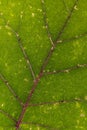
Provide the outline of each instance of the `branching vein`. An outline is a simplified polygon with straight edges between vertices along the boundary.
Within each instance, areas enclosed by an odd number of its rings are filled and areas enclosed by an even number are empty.
[[[69,39],[66,39],[60,40],[60,43],[69,42],[71,42],[75,40],[80,40],[78,39],[83,38],[87,36],[87,32],[86,31],[85,33],[75,36]]]
[[[63,25],[59,33],[57,38],[56,39],[55,44],[57,44],[58,43],[60,38],[64,31],[67,26],[68,22],[69,22],[74,11],[75,6],[76,7],[78,0],[75,0],[75,2],[70,12]]]
[[[78,39],[82,37],[87,35],[87,33],[82,34],[78,36],[74,37],[70,39],[66,39],[62,40],[60,39],[62,35],[63,34],[65,29],[67,26],[67,25],[71,18],[78,1],[79,0],[75,0],[75,2],[73,6],[69,12],[69,10],[64,0],[63,1],[65,7],[68,13],[69,13],[59,33],[58,34],[58,35],[55,41],[52,40],[52,38],[49,27],[48,23],[47,14],[46,16],[45,0],[41,0],[42,6],[43,16],[44,22],[46,29],[48,37],[52,46],[49,51],[42,65],[40,72],[36,78],[35,73],[32,66],[29,58],[23,46],[23,44],[21,38],[18,33],[18,32],[15,31],[9,24],[5,22],[6,24],[6,28],[8,28],[12,31],[16,38],[20,48],[27,63],[29,70],[30,71],[31,71],[32,76],[34,80],[34,83],[30,92],[29,93],[26,101],[24,105],[22,102],[16,94],[8,82],[2,74],[0,74],[0,79],[2,80],[9,90],[19,102],[22,106],[22,110],[19,116],[18,121],[17,121],[11,116],[3,110],[1,108],[0,111],[2,113],[10,119],[14,121],[16,124],[15,123],[16,130],[18,130],[21,124],[31,124],[37,126],[38,126],[52,130],[60,130],[57,128],[53,128],[50,126],[45,125],[43,124],[31,122],[22,122],[24,115],[28,107],[29,106],[33,107],[32,106],[48,105],[55,104],[53,105],[58,104],[66,103],[77,102],[85,102],[86,100],[78,98],[76,98],[69,100],[63,100],[47,102],[38,103],[34,104],[30,104],[30,101],[34,92],[35,91],[40,79],[41,79],[43,75],[55,74],[62,73],[67,73],[73,70],[76,70],[82,68],[87,67],[87,64],[79,64],[75,66],[73,66],[69,68],[63,69],[65,70],[61,70],[50,72],[48,72],[44,71],[48,63],[50,58],[54,51],[57,45],[57,44],[66,42]],[[4,19],[3,19],[4,21],[6,20]]]
[[[86,102],[87,104],[87,100],[78,98],[73,98],[75,99],[65,100],[61,100],[55,101],[45,102],[33,104],[30,104],[28,105],[32,107],[37,106],[50,105],[55,105],[58,104],[56,105],[60,104],[58,105],[63,104],[77,102]]]
[[[14,30],[13,31],[13,27],[12,29],[10,25],[7,25],[12,31],[15,35],[18,42],[20,48],[23,54],[29,69],[29,71],[31,71],[32,76],[35,81],[35,77],[36,77],[32,66],[29,58],[23,46],[22,41],[18,33]]]
[[[48,37],[52,46],[54,46],[54,45],[51,35],[49,28],[48,21],[46,14],[46,10],[44,0],[41,0],[42,6],[43,16],[45,27],[47,31]]]
[[[4,21],[6,25],[5,27],[8,29],[10,29],[12,31],[16,38],[20,48],[22,52],[28,66],[29,70],[30,71],[31,71],[32,76],[35,81],[35,77],[36,77],[32,66],[29,58],[23,46],[22,40],[21,39],[18,33],[10,26],[8,22],[6,22],[5,18],[4,18],[1,16],[0,16]]]
[[[9,83],[1,73],[0,74],[0,78],[4,83],[12,94],[15,98],[20,104],[22,106],[23,106],[23,102],[21,100],[15,92]]]
[[[53,53],[56,46],[58,44],[61,36],[64,31],[65,27],[66,29],[67,24],[69,21],[71,17],[74,10],[74,8],[77,4],[78,0],[76,0],[71,10],[64,23],[64,24],[61,29],[56,40],[55,39],[54,44],[55,46],[52,46],[49,52],[48,53],[48,54],[43,63],[39,74],[38,75],[38,76],[35,80],[31,90],[28,96],[24,106],[18,120],[16,124],[16,130],[18,130],[20,126],[20,124],[21,124],[25,113],[28,107],[32,96],[34,92],[35,91],[39,81],[43,75],[44,70],[52,54]],[[46,27],[48,23],[46,21],[46,16],[45,15],[47,14],[44,14],[45,20]],[[44,6],[44,0],[41,1],[43,6]],[[47,26],[47,30],[50,30],[48,28]],[[44,9],[43,12],[44,13]]]
[[[70,67],[71,68],[62,69],[64,70],[60,70],[54,71],[56,70],[49,72],[44,72],[45,75],[55,74],[62,73],[69,73],[70,71],[77,70],[78,69],[87,67],[87,64],[78,64],[78,65]]]
[[[16,122],[16,120],[9,114],[0,108],[0,113],[4,114],[4,115],[14,122]]]
[[[78,0],[75,0],[75,2],[71,10],[64,23],[55,41],[54,40],[54,45],[56,46],[54,46],[49,50],[48,54],[45,59],[41,68],[41,71],[43,71],[47,65],[48,62],[50,58],[54,51],[57,44],[60,43],[60,38],[65,29],[66,28],[69,21],[73,13],[74,9],[74,8],[77,4]]]

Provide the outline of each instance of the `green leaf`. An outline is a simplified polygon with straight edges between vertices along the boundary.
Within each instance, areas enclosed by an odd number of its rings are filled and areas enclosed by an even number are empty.
[[[87,58],[87,20],[87,0],[29,0],[23,1],[18,0],[0,0],[0,130],[87,130]]]

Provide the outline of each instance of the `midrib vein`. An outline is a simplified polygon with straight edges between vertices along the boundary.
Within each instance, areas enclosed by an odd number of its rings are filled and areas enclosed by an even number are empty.
[[[48,53],[48,54],[43,63],[39,74],[38,76],[34,81],[34,83],[30,92],[24,105],[21,113],[15,127],[16,127],[16,130],[18,130],[21,124],[25,113],[29,105],[29,103],[35,90],[36,90],[36,88],[39,82],[43,76],[43,72],[50,58],[54,51],[57,44],[59,43],[60,38],[66,27],[68,22],[69,22],[70,19],[74,10],[74,8],[77,4],[78,0],[76,0],[72,8],[71,9],[71,10],[64,23],[64,24],[61,29],[56,40],[55,39],[54,44],[55,46],[52,46],[49,52]],[[44,3],[44,0],[41,0],[42,4]]]
[[[20,125],[22,122],[22,120],[27,109],[29,105],[29,101],[30,101],[33,94],[40,80],[43,75],[43,74],[44,73],[40,72],[39,76],[36,78],[34,82],[31,90],[29,94],[25,104],[24,105],[22,109],[22,111],[16,124],[16,130],[18,130],[20,126]]]

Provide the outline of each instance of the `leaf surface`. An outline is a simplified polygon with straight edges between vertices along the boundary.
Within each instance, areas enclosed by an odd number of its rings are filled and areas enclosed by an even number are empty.
[[[0,0],[0,130],[87,130],[87,58],[87,19],[87,4],[86,0],[49,0],[28,0],[24,1],[16,0]]]

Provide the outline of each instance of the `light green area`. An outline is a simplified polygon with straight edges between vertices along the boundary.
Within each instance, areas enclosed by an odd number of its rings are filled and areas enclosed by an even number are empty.
[[[69,103],[63,104],[57,105],[59,104],[49,105],[45,105],[33,107],[31,107],[28,109],[24,118],[25,121],[29,122],[31,120],[33,122],[38,124],[38,122],[40,123],[48,126],[51,127],[51,128],[47,128],[47,129],[51,130],[52,127],[53,129],[57,128],[57,130],[58,130],[58,128],[61,130],[82,130],[80,129],[84,130],[87,129],[87,112],[86,114],[87,109],[87,105],[83,103],[75,102],[77,103]],[[28,115],[30,115],[30,118],[28,118]],[[42,130],[41,126],[40,129]]]
[[[26,60],[20,47],[19,42],[15,34],[17,31],[17,33],[21,39],[22,44],[24,49],[28,56],[34,72],[36,77],[39,72],[44,60],[47,55],[49,50],[52,46],[49,39],[45,25],[45,22],[43,16],[43,12],[41,2],[41,0],[0,0],[0,72],[7,80],[14,91],[24,103],[32,87],[33,83],[33,78],[30,70],[27,65]],[[76,101],[57,104],[45,105],[29,107],[28,108],[23,119],[23,122],[32,122],[28,124],[22,124],[21,127],[22,130],[83,130],[87,130],[87,68],[83,67],[85,68],[81,68],[72,71],[68,73],[61,73],[53,75],[45,75],[40,81],[33,95],[30,103],[33,104],[38,103],[59,101],[62,100],[68,100],[70,101],[77,98],[82,100],[82,102]],[[78,64],[87,64],[87,35],[83,36],[78,39],[75,39],[68,41],[65,40],[84,34],[87,30],[87,0],[79,0],[77,5],[74,7],[74,11],[61,36],[59,40],[64,41],[58,45],[53,53],[52,57],[51,57],[45,70],[48,71],[52,71],[65,69],[74,66]],[[49,26],[49,30],[54,41],[56,39],[63,26],[66,19],[70,12],[75,0],[44,0],[45,9]],[[0,79],[0,109],[3,109],[5,112],[10,114],[13,118],[18,119],[22,109],[18,102],[9,90],[6,84]],[[13,121],[12,121],[5,115],[0,112],[0,130],[15,130],[15,125]]]
[[[46,128],[41,127],[37,125],[26,124],[22,124],[21,127],[23,130],[30,130],[31,129],[36,130],[41,129],[42,130],[46,130]]]
[[[46,70],[49,71],[49,70],[51,71],[63,69],[68,68],[72,66],[74,66],[78,64],[82,64],[87,63],[87,36],[83,36],[85,37],[81,37],[77,40],[73,40],[65,42],[59,44],[57,48],[56,47],[55,51],[50,59],[49,64],[47,66]]]

